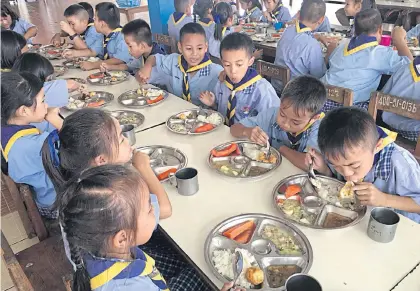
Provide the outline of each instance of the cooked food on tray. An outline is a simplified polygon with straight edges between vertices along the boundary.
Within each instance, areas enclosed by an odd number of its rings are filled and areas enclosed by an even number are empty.
[[[213,149],[211,152],[211,154],[215,157],[226,157],[234,153],[238,155],[240,154],[240,150],[237,144],[235,143],[233,143],[220,150]]]
[[[89,75],[88,78],[89,82],[94,84],[98,84],[105,85],[109,84],[122,82],[128,78],[128,73],[121,71],[109,71],[111,72],[106,72],[104,73],[100,72]]]
[[[69,102],[67,106],[65,107],[70,110],[74,110],[86,107],[93,108],[101,107],[102,106],[106,103],[106,99],[99,97],[97,92],[93,91],[91,92],[78,94],[69,97]]]
[[[223,236],[236,241],[237,242],[243,244],[245,244],[249,242],[254,232],[256,227],[255,223],[251,220],[242,223],[234,226],[230,228],[223,232]]]
[[[262,284],[264,280],[264,272],[258,267],[251,267],[246,270],[246,278],[252,285],[256,286]]]
[[[268,266],[267,271],[267,277],[268,283],[271,288],[279,288],[285,285],[286,280],[292,275],[296,273],[300,273],[302,269],[298,266],[294,265],[274,265],[272,266]]]
[[[299,255],[302,253],[299,245],[295,242],[293,237],[289,234],[278,227],[273,225],[268,224],[263,227],[262,233],[262,237],[269,240],[273,242],[280,254],[291,255]]]
[[[333,212],[329,212],[331,213],[328,213],[323,224],[324,227],[327,228],[332,228],[345,226],[353,221],[352,219],[338,214]]]

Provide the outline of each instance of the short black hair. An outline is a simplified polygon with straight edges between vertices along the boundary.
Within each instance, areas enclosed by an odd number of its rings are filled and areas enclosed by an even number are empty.
[[[315,23],[319,21],[321,18],[325,16],[326,10],[326,5],[324,1],[322,0],[304,0],[301,7],[299,19],[302,21],[307,21],[311,23]]]
[[[186,9],[190,4],[190,0],[174,0],[174,5],[176,13],[177,12],[184,12]]]
[[[309,76],[300,76],[292,80],[287,83],[281,95],[282,102],[287,100],[291,107],[292,105],[294,110],[298,116],[303,110],[306,112],[310,112],[314,114],[320,113],[324,105],[327,100],[327,91],[323,83],[317,79],[313,77]]]
[[[16,61],[12,69],[13,71],[20,72],[28,72],[34,75],[39,78],[42,82],[46,82],[46,79],[54,73],[54,68],[50,61],[41,55],[40,54],[28,52],[21,55]]]
[[[96,14],[98,20],[103,21],[108,25],[110,29],[115,29],[119,27],[120,25],[120,14],[119,10],[115,4],[108,2],[103,2],[101,3],[100,3],[95,6]]]
[[[379,136],[375,122],[375,120],[364,110],[354,107],[342,107],[328,112],[325,118],[321,122],[318,133],[318,144],[320,149],[323,154],[336,159],[340,156],[346,157],[346,151],[350,148],[358,146],[369,146],[373,150],[377,143]]]
[[[1,3],[1,16],[3,17],[10,16],[12,20],[12,25],[13,27],[13,23],[17,21],[20,17],[18,12],[14,9],[12,8],[8,2],[9,1],[4,1],[2,0]]]
[[[11,30],[1,30],[1,69],[11,69],[14,63],[18,57],[22,54],[21,50],[25,47],[26,43],[26,39],[18,33]]]
[[[376,9],[370,8],[372,9],[367,9],[360,12],[356,15],[355,20],[355,25],[354,23],[356,37],[362,34],[375,34],[381,28],[382,24],[382,20],[380,12]]]
[[[78,4],[73,4],[66,8],[64,12],[64,17],[67,17],[76,16],[87,20],[89,18],[89,14],[88,13],[84,7]]]
[[[200,18],[204,18],[207,14],[210,8],[211,9],[212,9],[214,5],[214,0],[200,0],[196,1],[193,7],[194,7],[194,13],[198,15]]]
[[[204,29],[200,24],[191,22],[193,23],[188,23],[183,26],[180,31],[180,41],[182,44],[183,39],[186,34],[195,34],[202,35],[206,41],[207,42],[205,30]]]
[[[252,40],[248,35],[236,32],[235,33],[229,34],[221,41],[220,48],[220,55],[222,59],[222,53],[225,49],[227,51],[240,50],[245,50],[248,56],[251,58],[253,54],[254,49],[254,45]]]
[[[78,4],[82,6],[88,13],[90,19],[93,19],[94,17],[94,11],[92,5],[87,2],[79,2]]]
[[[141,19],[137,19],[133,20],[128,23],[123,27],[122,32],[125,35],[129,35],[133,37],[137,43],[145,42],[147,45],[151,46],[153,45],[152,40],[152,33],[149,24],[145,21]]]

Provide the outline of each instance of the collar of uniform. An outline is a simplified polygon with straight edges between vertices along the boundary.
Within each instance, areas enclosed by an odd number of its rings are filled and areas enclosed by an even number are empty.
[[[224,37],[226,33],[226,31],[230,31],[230,27],[223,27],[222,32],[222,37]]]
[[[243,91],[244,94],[251,94],[256,85],[256,82],[262,78],[255,69],[249,67],[244,77],[243,78],[239,83],[235,84],[230,80],[228,76],[226,76],[225,84],[230,90],[235,91]]]
[[[198,65],[189,68],[188,64],[184,57],[180,54],[178,61],[178,66],[183,73],[188,73],[200,70],[199,75],[200,76],[208,76],[210,73],[210,66],[212,62],[208,53],[206,53],[202,61]]]
[[[247,15],[251,15],[258,7],[256,5],[255,7],[249,10],[246,10]]]
[[[205,26],[209,26],[215,22],[212,19],[208,18],[201,18],[199,21],[200,24]]]
[[[153,42],[152,45],[152,49],[150,55],[161,54],[166,54],[166,52],[163,47],[159,44],[155,42]]]
[[[173,21],[175,25],[176,25],[183,20],[186,16],[186,14],[182,12],[175,12],[171,15],[173,16]]]
[[[90,28],[94,26],[94,19],[90,18],[89,18],[87,27],[86,28],[84,32],[79,35],[84,36]]]
[[[273,12],[274,15],[276,16],[280,13],[282,8],[283,8],[283,4],[279,4],[275,10]]]
[[[344,49],[344,55],[347,56],[355,53],[370,47],[377,46],[378,44],[376,37],[370,36],[363,34],[361,34],[361,35],[353,37]]]
[[[106,40],[107,38],[108,40],[115,37],[118,33],[122,31],[122,27],[120,26],[115,29],[110,32],[112,33],[110,33],[106,36]]]
[[[417,56],[410,65],[410,71],[413,78],[414,82],[420,82],[420,56]]]
[[[374,158],[374,175],[375,179],[379,178],[386,181],[388,179],[391,172],[391,160],[393,151],[395,148],[394,140],[395,142],[397,135],[396,133],[381,127],[377,127],[378,132],[379,136],[379,143],[376,149],[377,151]]]
[[[1,149],[4,157],[7,162],[8,156],[8,154],[11,148],[18,138],[28,135],[37,134],[39,134],[40,133],[39,128],[38,130],[35,126],[29,125],[6,125],[1,127]]]
[[[311,29],[300,22],[301,21],[296,20],[296,32],[298,33],[307,32],[311,32]]]

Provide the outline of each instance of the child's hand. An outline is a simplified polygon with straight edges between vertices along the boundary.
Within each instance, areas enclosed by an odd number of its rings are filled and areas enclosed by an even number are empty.
[[[73,50],[67,49],[63,51],[62,56],[67,59],[71,59],[75,57],[75,51]]]
[[[134,150],[133,153],[132,163],[134,167],[140,171],[143,169],[145,169],[147,170],[151,169],[150,164],[150,159],[148,155],[143,153],[139,151]]]
[[[234,28],[234,32],[241,32],[243,29],[242,25],[239,25]]]
[[[219,77],[220,78],[218,78],[220,82],[224,82],[226,78],[226,74],[224,70],[220,72]]]
[[[261,59],[263,54],[263,50],[261,49],[259,50],[254,51],[253,56],[255,59]]]
[[[51,40],[51,42],[50,43],[54,45],[56,47],[60,47],[61,45],[61,39],[60,34],[55,34]]]
[[[144,67],[138,71],[136,75],[136,79],[137,79],[139,83],[144,84],[148,83],[151,74],[151,70],[148,69]]]
[[[323,157],[319,152],[312,148],[310,148],[306,154],[305,161],[306,166],[309,168],[309,166],[312,162],[312,158],[313,160],[313,169],[316,170],[321,173],[326,174],[326,172],[327,168],[329,173],[329,169]]]
[[[377,206],[382,206],[386,207],[387,205],[387,194],[384,193],[377,189],[372,183],[362,182],[361,183],[357,183],[353,188],[356,194],[362,205]]]
[[[80,68],[85,71],[87,71],[92,70],[96,68],[95,65],[95,64],[96,63],[92,62],[85,61],[80,63]]]
[[[248,138],[248,139],[261,145],[267,145],[267,143],[269,139],[268,135],[260,128],[257,125],[256,127],[250,128],[247,130],[246,131],[246,135]]]
[[[50,107],[47,109],[47,113],[44,119],[51,123],[53,123],[52,121],[57,119],[58,116],[59,118],[60,108],[56,107]]]
[[[223,287],[220,291],[229,291],[233,286],[233,282],[228,282],[230,283],[225,283]],[[237,291],[245,291],[245,289],[244,288],[240,288],[238,287],[232,290]]]
[[[69,35],[71,36],[75,34],[74,30],[73,30],[69,24],[70,23],[68,23],[64,21],[60,21],[60,28]]]
[[[397,44],[405,43],[406,35],[406,31],[401,27],[398,26],[394,28],[392,32],[392,40],[395,44],[399,43]]]
[[[205,91],[200,93],[200,97],[199,98],[202,103],[210,107],[212,107],[214,105],[215,101],[215,97],[214,93],[213,93],[209,91]]]
[[[99,68],[101,72],[106,72],[110,70],[109,65],[107,63],[103,62],[100,64],[100,68]]]

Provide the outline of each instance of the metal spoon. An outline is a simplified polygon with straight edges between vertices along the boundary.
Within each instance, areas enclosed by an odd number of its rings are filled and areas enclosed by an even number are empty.
[[[317,179],[317,175],[316,177],[313,167],[314,161],[314,157],[311,156],[311,161],[309,165],[309,170],[308,175],[310,178]]]
[[[267,140],[266,155],[266,159],[269,160],[269,158],[271,155],[271,149],[270,145],[269,140]]]
[[[233,286],[230,290],[230,291],[234,291],[236,286],[237,281],[239,277],[243,270],[243,257],[241,252],[240,251],[236,251],[232,262],[233,264],[233,268],[235,275],[233,282]]]

